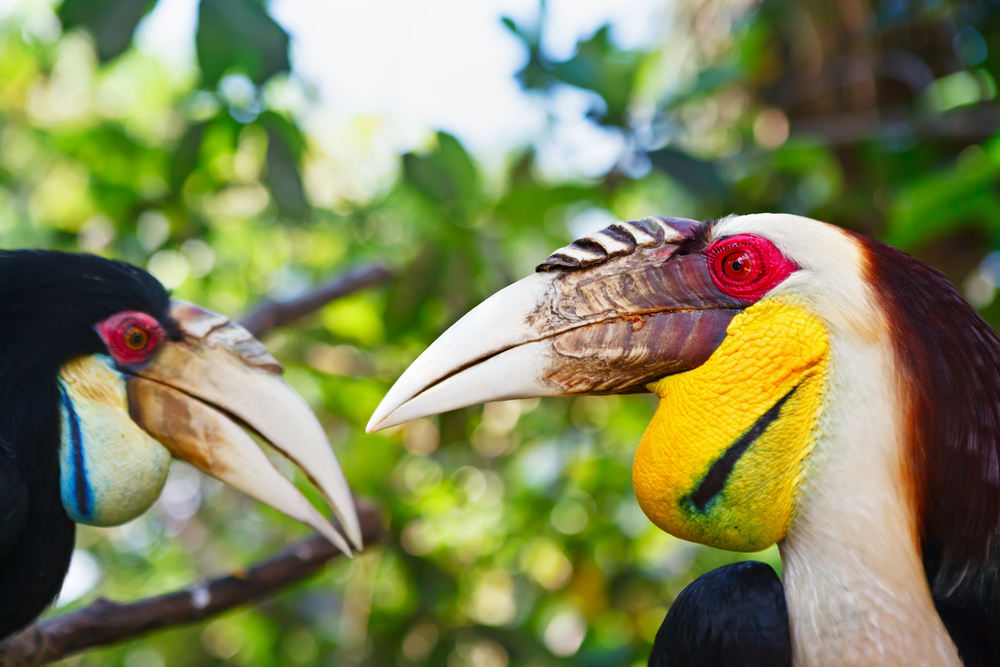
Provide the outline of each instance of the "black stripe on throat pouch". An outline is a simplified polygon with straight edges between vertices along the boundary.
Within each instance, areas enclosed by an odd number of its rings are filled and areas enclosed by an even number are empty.
[[[724,488],[738,461],[755,442],[779,416],[782,408],[798,388],[797,384],[780,399],[731,445],[724,452],[711,466],[697,487],[683,502],[691,504],[698,513],[703,513],[711,502]]]

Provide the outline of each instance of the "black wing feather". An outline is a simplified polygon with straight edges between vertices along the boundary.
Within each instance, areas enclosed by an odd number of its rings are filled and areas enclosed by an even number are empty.
[[[4,559],[14,546],[20,537],[23,530],[28,511],[28,492],[19,473],[13,463],[0,462],[0,568]]]
[[[719,568],[700,577],[685,588],[672,605],[656,637],[648,667],[790,667],[792,652],[786,600],[782,584],[772,568],[765,563],[748,561]]]

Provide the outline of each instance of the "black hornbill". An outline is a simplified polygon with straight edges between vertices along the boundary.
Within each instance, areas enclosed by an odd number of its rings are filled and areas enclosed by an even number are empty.
[[[103,526],[122,524],[147,510],[163,489],[171,457],[181,459],[317,530],[346,553],[352,553],[347,541],[272,463],[243,428],[254,431],[300,467],[328,499],[353,546],[361,548],[360,528],[350,492],[321,426],[307,406],[280,377],[281,366],[249,332],[224,317],[183,302],[171,302],[166,289],[148,273],[126,264],[93,256],[44,251],[0,251],[0,639],[33,621],[59,592],[74,547],[75,522]]]
[[[678,537],[730,550],[757,551],[777,542],[782,557],[783,585],[756,567],[734,567],[699,578],[670,611],[658,637],[651,664],[940,665],[999,665],[1000,649],[1000,339],[941,274],[892,247],[823,223],[793,215],[757,214],[701,222],[671,217],[613,225],[554,253],[533,274],[494,295],[445,332],[400,378],[371,418],[369,431],[484,401],[535,396],[653,392],[660,405],[636,452],[632,479],[638,502],[652,522]]]

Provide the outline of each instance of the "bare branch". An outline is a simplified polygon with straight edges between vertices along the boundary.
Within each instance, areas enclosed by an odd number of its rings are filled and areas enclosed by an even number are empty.
[[[994,134],[1000,126],[1000,115],[993,103],[983,103],[959,108],[937,115],[924,118],[916,118],[904,110],[875,110],[834,114],[822,117],[796,120],[791,123],[791,133],[795,135],[815,137],[829,144],[846,144],[875,139],[936,139],[970,141],[981,141]]]
[[[258,601],[308,577],[342,552],[316,534],[292,544],[277,555],[238,573],[199,583],[187,589],[126,604],[99,599],[81,610],[33,625],[0,643],[0,667],[33,667],[52,663],[84,650],[139,637],[155,630],[194,623],[218,615],[235,607]],[[386,538],[381,513],[371,505],[360,501],[357,505],[364,542],[369,545],[381,543]]]
[[[389,280],[393,274],[383,264],[377,263],[355,268],[344,273],[298,298],[281,302],[264,300],[248,315],[241,320],[241,324],[257,337],[272,329],[293,323],[318,310],[331,301],[343,297],[367,287],[383,283]]]

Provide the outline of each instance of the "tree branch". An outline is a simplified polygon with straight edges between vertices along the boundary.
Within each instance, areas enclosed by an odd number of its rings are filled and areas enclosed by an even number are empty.
[[[815,137],[829,144],[846,144],[875,139],[935,139],[973,141],[981,141],[995,133],[1000,125],[1000,113],[992,101],[958,108],[944,113],[924,118],[915,117],[905,110],[874,110],[836,114],[823,117],[793,120],[791,124],[791,134]]]
[[[298,298],[287,301],[278,302],[265,299],[248,315],[239,322],[252,333],[258,337],[271,329],[293,323],[321,308],[331,301],[348,295],[367,287],[380,284],[389,280],[393,274],[381,263],[374,263],[350,270]]]
[[[33,625],[0,643],[0,667],[33,667],[49,664],[81,651],[139,637],[164,628],[195,623],[218,615],[235,607],[259,601],[311,575],[332,559],[343,554],[321,536],[315,535],[294,543],[278,554],[241,572],[199,583],[184,590],[127,604],[120,604],[100,598],[81,610]],[[371,505],[359,501],[357,507],[364,541],[368,546],[380,543],[386,538],[381,513]]]
[[[218,615],[235,607],[258,601],[308,577],[341,552],[318,534],[294,543],[280,553],[241,572],[199,583],[180,591],[125,604],[99,599],[82,609],[56,618],[34,624],[0,643],[0,667],[33,667],[52,663],[84,650],[135,638],[164,628],[194,623]],[[336,299],[370,286],[386,282],[393,274],[382,265],[377,263],[362,266],[346,272],[298,298],[283,302],[264,300],[240,322],[257,337],[276,327],[292,324]],[[367,503],[359,502],[357,506],[364,542],[368,545],[379,544],[386,538],[380,511]]]

